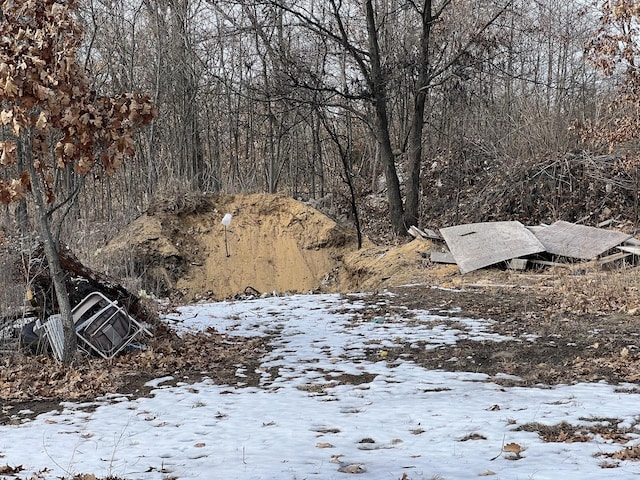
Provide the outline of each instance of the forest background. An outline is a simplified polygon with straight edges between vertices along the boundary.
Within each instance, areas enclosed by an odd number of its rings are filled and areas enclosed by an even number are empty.
[[[401,234],[411,225],[439,227],[462,222],[516,219],[528,224],[562,219],[593,224],[612,219],[637,226],[639,178],[635,144],[635,76],[636,1],[597,2],[548,0],[337,1],[81,0],[77,17],[85,33],[80,54],[94,90],[103,96],[138,90],[151,95],[159,114],[136,136],[136,156],[111,176],[96,168],[88,175],[77,174],[70,165],[55,172],[55,188],[60,199],[74,198],[60,234],[61,240],[86,257],[155,202],[199,192],[228,193],[264,192],[280,193],[306,201],[347,224],[359,224],[366,235],[382,240]],[[28,224],[30,207],[26,202],[4,208],[3,224],[6,237]]]

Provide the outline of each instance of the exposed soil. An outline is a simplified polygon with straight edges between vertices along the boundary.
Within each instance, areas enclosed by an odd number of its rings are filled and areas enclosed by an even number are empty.
[[[454,345],[434,348],[415,342],[386,350],[383,358],[388,362],[410,359],[430,369],[482,372],[503,385],[551,385],[565,383],[605,381],[620,385],[623,391],[640,393],[640,354],[640,269],[618,265],[609,272],[590,262],[537,270],[516,271],[488,268],[462,276],[455,266],[431,264],[426,253],[432,248],[431,242],[416,240],[394,246],[376,246],[368,242],[362,250],[356,249],[355,234],[309,206],[283,197],[260,195],[241,196],[194,198],[156,206],[104,249],[108,254],[126,260],[146,288],[156,286],[179,302],[205,298],[215,299],[267,292],[370,292],[361,298],[369,307],[359,311],[357,321],[370,321],[378,316],[404,322],[413,321],[408,310],[419,309],[450,318],[464,317],[491,320],[486,330],[508,337],[502,342],[461,339]],[[238,385],[237,366],[245,364],[247,373],[255,370],[268,346],[268,340],[229,338],[212,331],[180,340],[169,331],[159,331],[146,352],[130,353],[111,362],[79,358],[75,366],[66,370],[45,357],[5,357],[0,372],[1,423],[14,422],[58,405],[61,400],[87,400],[110,393],[148,395],[144,382],[170,374],[174,381],[196,381],[205,375],[223,384]],[[234,215],[227,233],[227,258],[221,219],[228,212]],[[380,361],[380,346],[372,344],[368,356]],[[344,377],[343,383],[368,382],[372,379]],[[247,384],[256,384],[258,377],[241,379]],[[17,415],[23,408],[35,413]]]
[[[466,291],[446,290],[421,286],[408,286],[389,289],[397,295],[385,299],[387,306],[379,302],[370,310],[369,315],[378,317],[389,312],[400,312],[406,309],[424,309],[439,315],[491,320],[489,331],[510,338],[501,342],[459,339],[454,346],[442,346],[431,350],[419,341],[389,350],[386,359],[391,362],[399,358],[412,360],[430,369],[479,372],[494,376],[493,381],[508,385],[553,385],[561,383],[592,382],[603,380],[615,384],[623,382],[637,383],[640,379],[640,316],[619,312],[582,313],[561,308],[563,293],[514,288],[474,288]],[[379,347],[371,349],[371,360],[379,356]]]
[[[175,285],[193,297],[219,298],[220,293],[240,295],[245,285],[251,285],[260,291],[374,292],[370,302],[372,316],[380,316],[386,309],[421,309],[444,312],[456,308],[452,315],[491,319],[494,332],[514,339],[502,342],[459,341],[454,347],[430,349],[414,344],[388,352],[388,362],[398,357],[409,358],[430,368],[510,374],[520,377],[522,385],[569,383],[580,381],[636,382],[639,378],[640,356],[640,272],[638,268],[615,265],[607,272],[595,263],[579,263],[537,270],[511,271],[495,267],[461,275],[455,265],[431,264],[427,253],[437,246],[428,241],[416,240],[396,245],[376,246],[369,242],[360,250],[356,249],[355,234],[309,206],[285,197],[262,195],[207,198],[208,207],[192,214],[158,213],[139,219],[143,224],[153,217],[172,226],[163,230],[174,234],[165,243],[176,245],[187,244],[180,235],[193,231],[192,241],[202,245],[197,251],[207,253],[202,266],[193,264]],[[231,257],[225,258],[219,221],[224,212],[233,212],[235,228],[230,244]],[[396,293],[381,304],[375,296],[386,290]]]
[[[104,249],[103,253],[111,257],[113,265],[121,265],[126,268],[116,274],[128,273],[139,277],[143,287],[160,295],[184,301],[203,298],[222,299],[247,292],[258,293],[306,292],[318,289],[340,265],[345,253],[356,250],[356,236],[354,231],[344,228],[317,210],[290,198],[274,195],[256,194],[252,195],[206,196],[192,196],[169,202],[156,203],[143,215],[136,220]],[[233,214],[231,223],[227,228],[220,222],[226,213]]]

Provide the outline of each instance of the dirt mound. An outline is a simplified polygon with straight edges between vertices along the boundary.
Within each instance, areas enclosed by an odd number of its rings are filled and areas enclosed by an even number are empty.
[[[451,278],[460,276],[457,266],[432,264],[429,260],[431,242],[416,239],[408,243],[392,246],[376,246],[369,244],[362,249],[346,253],[343,263],[335,282],[331,287],[340,292],[357,291],[373,291],[383,288],[405,285],[430,283],[439,285],[448,283]]]
[[[250,195],[206,196],[190,196],[157,203],[110,242],[103,252],[125,267],[128,276],[136,275],[141,281],[140,287],[165,295],[177,292],[186,300],[202,297],[220,299],[243,293],[249,287],[260,292],[304,292],[318,289],[329,281],[342,262],[345,255],[357,250],[357,239],[354,231],[343,228],[321,212],[290,198],[274,195],[254,194]],[[233,215],[231,223],[225,232],[221,221],[226,212]]]

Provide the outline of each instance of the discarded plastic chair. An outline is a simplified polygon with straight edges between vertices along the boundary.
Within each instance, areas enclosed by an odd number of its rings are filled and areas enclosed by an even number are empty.
[[[72,313],[77,335],[80,340],[79,347],[88,352],[92,351],[106,359],[110,359],[122,351],[143,333],[151,334],[143,325],[128,314],[124,308],[118,305],[117,301],[111,300],[101,293],[96,291],[88,295],[73,308]]]

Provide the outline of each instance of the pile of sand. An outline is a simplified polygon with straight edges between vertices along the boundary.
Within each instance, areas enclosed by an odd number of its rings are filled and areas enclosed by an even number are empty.
[[[127,276],[136,275],[141,281],[141,287],[164,296],[178,294],[184,301],[199,298],[222,299],[247,292],[272,293],[320,291],[344,292],[371,289],[420,281],[426,262],[423,255],[430,247],[428,242],[414,241],[396,248],[376,247],[366,240],[364,247],[358,251],[355,230],[342,227],[321,212],[301,202],[279,195],[252,194],[248,195],[213,195],[174,199],[156,204],[132,223],[106,246],[103,252],[125,267]],[[232,214],[231,225],[226,230],[221,221],[226,213]]]
[[[179,293],[186,299],[205,297],[220,299],[243,293],[249,287],[259,292],[304,292],[318,288],[327,277],[340,263],[345,252],[356,250],[356,234],[339,226],[328,217],[300,202],[282,196],[255,194],[251,195],[203,196],[168,201],[152,207],[110,242],[104,250],[107,255],[120,257],[119,262],[135,275],[141,277],[143,286],[163,295]],[[233,215],[231,224],[225,229],[221,221],[226,212]]]
[[[570,302],[563,307],[582,313],[624,306],[626,312],[637,312],[637,302],[627,305],[618,302],[621,285],[629,287],[630,270],[624,269],[612,274],[599,268],[578,276],[565,268],[526,272],[488,268],[461,275],[457,266],[431,263],[428,254],[432,247],[431,242],[422,240],[400,241],[394,246],[377,246],[368,241],[358,251],[355,231],[340,226],[319,211],[286,197],[267,195],[237,195],[233,196],[186,196],[157,204],[131,224],[102,250],[107,265],[121,265],[122,271],[109,271],[112,277],[118,278],[131,290],[142,289],[171,298],[178,303],[202,299],[220,300],[243,294],[247,287],[252,287],[249,293],[282,293],[380,291],[403,285],[422,285],[426,290],[436,286],[477,291],[510,302],[511,291],[525,289],[533,294],[555,292],[583,292],[579,295],[565,295]],[[233,215],[227,234],[227,257],[222,219],[227,212]]]

